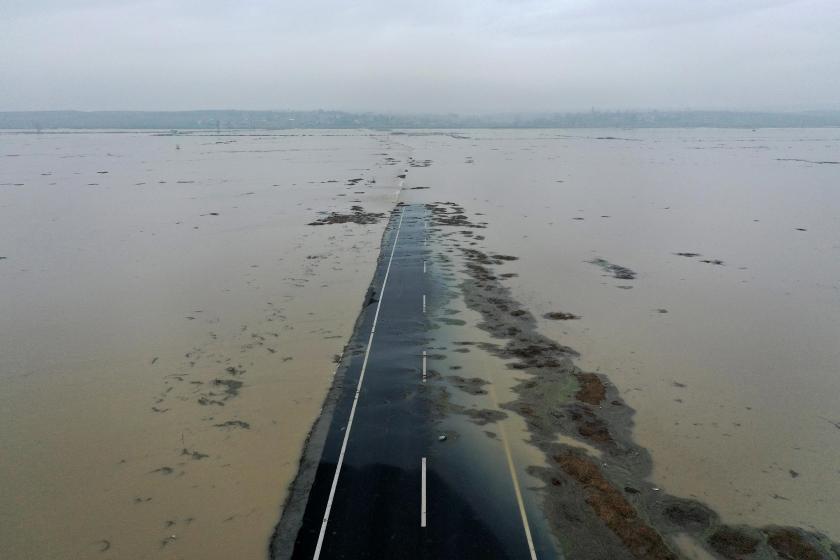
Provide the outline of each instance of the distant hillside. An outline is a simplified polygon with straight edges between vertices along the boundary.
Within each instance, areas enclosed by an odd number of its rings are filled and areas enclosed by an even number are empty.
[[[260,111],[202,110],[197,111],[148,112],[144,111],[56,111],[0,112],[0,129],[40,130],[45,129],[148,129],[209,130],[222,129],[359,128],[382,129],[405,128],[589,128],[612,127],[651,128],[678,127],[763,128],[772,127],[840,127],[840,111],[776,112],[678,111],[547,113],[484,115],[351,113],[338,111]]]

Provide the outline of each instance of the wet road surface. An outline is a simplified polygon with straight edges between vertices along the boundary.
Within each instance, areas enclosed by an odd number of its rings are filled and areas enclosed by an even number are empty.
[[[429,214],[423,205],[399,205],[392,215],[384,237],[378,267],[322,416],[313,431],[283,515],[271,545],[271,558],[464,558],[537,558],[549,539],[547,535],[532,536],[509,450],[492,457],[475,457],[483,469],[507,473],[488,486],[485,477],[472,476],[470,464],[449,451],[453,443],[444,441],[434,427],[434,403],[427,379],[428,314],[435,302],[428,240]]]

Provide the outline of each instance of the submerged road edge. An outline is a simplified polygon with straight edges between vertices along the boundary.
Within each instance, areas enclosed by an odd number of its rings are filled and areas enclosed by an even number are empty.
[[[403,204],[398,202],[389,214],[389,221],[383,232],[376,264],[370,283],[366,291],[349,340],[345,347],[322,405],[321,410],[304,442],[297,473],[288,488],[288,492],[280,510],[280,518],[269,541],[268,558],[272,560],[283,560],[291,558],[299,530],[303,524],[303,518],[332,422],[339,403],[346,391],[356,391],[354,380],[348,378],[348,373],[355,357],[353,349],[365,347],[367,334],[362,327],[367,322],[371,321],[377,306],[373,304],[377,295],[377,286],[381,285],[386,273],[386,263],[396,230],[395,225],[399,219]]]

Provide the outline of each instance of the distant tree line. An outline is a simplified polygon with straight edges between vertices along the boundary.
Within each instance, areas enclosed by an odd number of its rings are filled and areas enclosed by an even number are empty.
[[[491,114],[487,115],[358,113],[326,110],[304,111],[266,111],[200,110],[163,112],[141,111],[50,111],[0,112],[0,129],[9,129],[38,131],[52,129],[122,129],[193,130],[292,129],[357,129],[480,128],[644,128],[692,127],[745,128],[792,127],[840,127],[840,111],[763,112],[713,111],[601,111],[550,113]]]

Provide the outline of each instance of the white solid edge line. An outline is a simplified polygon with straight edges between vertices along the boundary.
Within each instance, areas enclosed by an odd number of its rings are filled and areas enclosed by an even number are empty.
[[[427,484],[426,469],[426,457],[421,458],[421,507],[420,526],[425,528],[427,525],[427,518],[426,511],[427,507],[426,502],[426,488]]]
[[[510,473],[514,487],[517,502],[529,550],[531,560],[537,560],[537,557],[524,505],[524,502],[516,473],[509,444],[503,424],[500,422],[498,426],[503,444]],[[498,400],[492,383],[489,388],[494,401],[498,404]]]
[[[378,318],[384,296],[385,289],[389,275],[395,250],[399,236],[405,210],[401,210],[401,214],[381,289],[365,354],[354,398],[345,432],[326,507],[315,550],[313,556],[313,560],[317,560],[320,555],[335,493],[349,438],[368,361]]]

